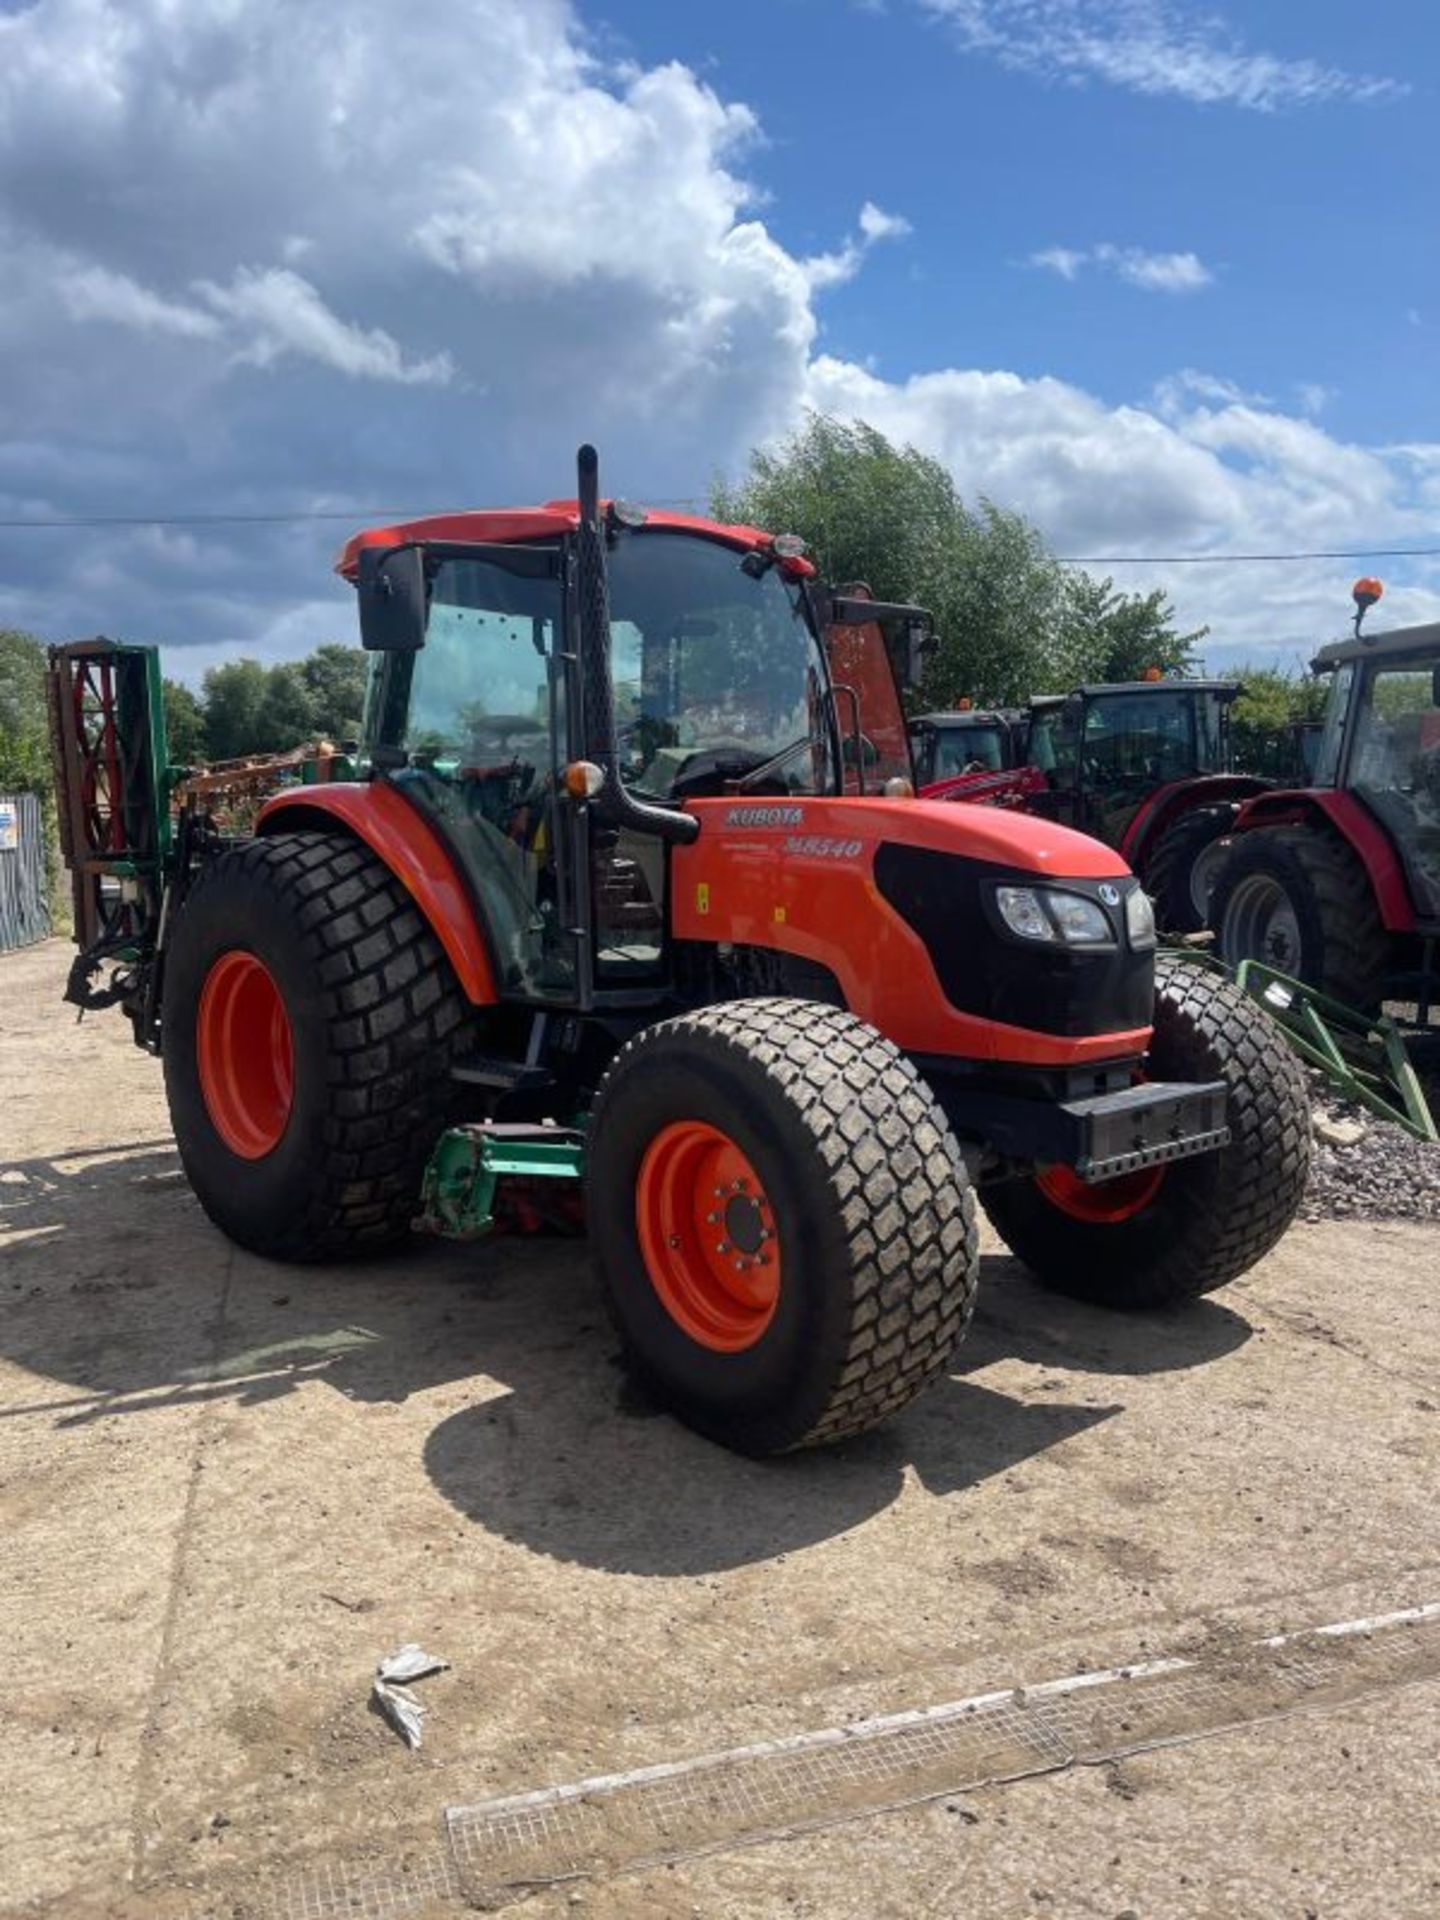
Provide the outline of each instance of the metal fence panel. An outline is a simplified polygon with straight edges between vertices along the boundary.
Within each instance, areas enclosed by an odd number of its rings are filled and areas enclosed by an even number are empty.
[[[51,926],[47,898],[46,851],[41,804],[38,795],[24,793],[12,796],[0,795],[0,952],[26,946],[48,936]]]

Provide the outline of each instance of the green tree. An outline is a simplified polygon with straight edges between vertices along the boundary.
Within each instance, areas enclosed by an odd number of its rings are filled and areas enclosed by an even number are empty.
[[[256,717],[259,751],[285,751],[304,744],[317,733],[314,702],[302,668],[296,664],[285,663],[269,668]]]
[[[327,643],[320,646],[300,663],[300,671],[310,695],[313,725],[320,735],[336,742],[357,738],[360,733],[365,701],[370,659],[363,650],[338,643]]]
[[[1323,712],[1328,683],[1302,670],[1270,667],[1241,667],[1237,674],[1242,688],[1232,710],[1232,719],[1236,724],[1262,730],[1283,728],[1288,724],[1318,719]]]
[[[42,643],[29,634],[14,630],[0,630],[0,790],[50,792],[51,775],[45,685],[45,653]]]
[[[1178,632],[1167,596],[1161,589],[1145,595],[1121,592],[1110,578],[1100,579],[1076,569],[1067,576],[1063,616],[1056,662],[1062,676],[1049,690],[1057,691],[1088,682],[1123,682],[1141,679],[1153,667],[1168,675],[1184,675],[1195,670],[1195,649],[1208,633],[1208,627]]]
[[[964,504],[943,464],[911,447],[897,447],[870,425],[814,415],[778,450],[756,450],[739,486],[713,488],[716,516],[803,535],[824,578],[837,583],[864,580],[880,599],[919,602],[932,612],[940,638],[919,697],[926,705],[951,706],[959,697],[1004,704],[1076,679],[1070,663],[1082,643],[1119,650],[1136,618],[1113,588],[1087,601],[1025,517],[982,498],[973,509]],[[1146,616],[1153,628],[1159,609]]]
[[[208,669],[201,684],[205,718],[206,757],[211,760],[226,760],[266,750],[272,745],[261,737],[260,713],[268,679],[267,670],[255,659],[244,658]]]
[[[167,746],[170,760],[176,765],[192,765],[204,758],[206,745],[205,715],[199,700],[190,688],[166,677],[162,683]]]

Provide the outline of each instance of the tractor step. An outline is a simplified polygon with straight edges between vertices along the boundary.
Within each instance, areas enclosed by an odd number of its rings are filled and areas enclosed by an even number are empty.
[[[422,1181],[421,1212],[414,1222],[415,1230],[462,1241],[483,1237],[495,1227],[496,1186],[501,1178],[580,1180],[584,1170],[584,1136],[579,1130],[541,1124],[484,1122],[450,1128],[441,1135],[427,1165]]]
[[[489,1091],[508,1092],[542,1090],[554,1085],[554,1075],[545,1067],[470,1054],[450,1069],[450,1080],[462,1085],[480,1087]]]

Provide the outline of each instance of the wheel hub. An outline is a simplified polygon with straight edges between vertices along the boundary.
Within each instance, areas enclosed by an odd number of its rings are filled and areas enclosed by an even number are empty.
[[[781,1286],[781,1256],[772,1205],[749,1158],[726,1133],[701,1121],[679,1121],[667,1126],[655,1137],[644,1155],[636,1182],[636,1219],[641,1252],[649,1279],[667,1314],[697,1343],[718,1353],[740,1352],[757,1343],[774,1317]]]
[[[202,990],[196,1018],[196,1054],[201,1093],[213,1125],[227,1147],[240,1158],[257,1161],[275,1149],[288,1126],[294,1095],[294,1038],[279,987],[263,962],[248,950],[231,949],[214,960]]]

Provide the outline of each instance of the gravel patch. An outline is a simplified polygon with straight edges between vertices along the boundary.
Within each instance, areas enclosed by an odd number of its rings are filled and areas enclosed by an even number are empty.
[[[1309,1222],[1337,1219],[1393,1219],[1440,1222],[1440,1145],[1422,1142],[1394,1124],[1380,1120],[1361,1106],[1336,1100],[1329,1085],[1318,1075],[1311,1075],[1315,1125],[1309,1183],[1299,1217]],[[1425,1088],[1434,1112],[1440,1113],[1440,1086],[1432,1077]]]

